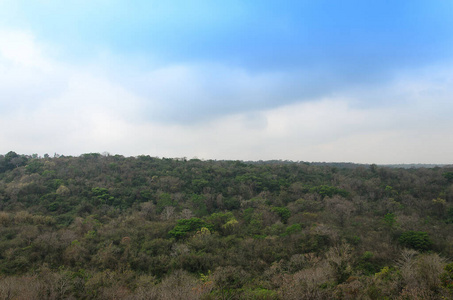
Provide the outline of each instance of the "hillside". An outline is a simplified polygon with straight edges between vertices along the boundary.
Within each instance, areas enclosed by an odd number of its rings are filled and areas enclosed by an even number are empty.
[[[440,299],[453,296],[453,166],[426,168],[402,168],[371,165],[333,164],[279,161],[254,162],[159,158],[147,156],[129,157],[118,155],[84,154],[79,157],[58,156],[41,158],[10,152],[0,157],[0,299],[28,299],[36,297],[47,299],[364,299]]]

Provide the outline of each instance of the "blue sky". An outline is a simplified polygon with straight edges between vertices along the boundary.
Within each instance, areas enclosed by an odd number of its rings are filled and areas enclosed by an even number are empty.
[[[80,154],[86,152],[106,152],[128,155],[148,154],[154,156],[218,159],[285,159],[309,161],[346,161],[372,163],[451,163],[453,142],[451,114],[453,105],[453,2],[447,1],[198,1],[44,0],[38,1],[0,0],[0,126],[0,152]]]

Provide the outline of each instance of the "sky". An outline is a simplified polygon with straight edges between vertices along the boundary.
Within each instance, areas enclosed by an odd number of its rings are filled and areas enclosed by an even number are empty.
[[[159,157],[242,160],[280,160],[392,164],[399,163],[427,163],[452,164],[453,157],[453,2],[442,0],[396,0],[390,1],[328,0],[250,0],[246,1],[192,0],[155,1],[151,0],[0,0],[0,153],[79,155],[94,152],[129,156],[148,155]]]

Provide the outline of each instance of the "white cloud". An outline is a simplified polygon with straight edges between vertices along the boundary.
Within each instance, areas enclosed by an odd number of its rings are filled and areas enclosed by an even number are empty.
[[[37,44],[32,34],[28,32],[15,30],[0,30],[0,57],[10,63],[20,67],[35,68],[47,71],[52,68],[51,64],[43,55],[43,51],[42,46]]]
[[[404,120],[406,126],[401,129],[389,123],[388,119],[395,120],[399,113],[388,109],[357,109],[348,104],[348,100],[326,99],[315,103],[301,103],[257,113],[260,119],[264,119],[267,125],[258,127],[249,126],[247,114],[239,114],[223,117],[206,123],[189,126],[175,125],[165,125],[153,123],[137,124],[126,124],[128,131],[135,133],[110,146],[118,152],[127,155],[149,154],[164,157],[189,157],[250,160],[283,159],[310,161],[346,161],[368,163],[447,163],[450,158],[448,149],[453,149],[453,141],[449,127],[429,126],[428,120],[419,121],[416,116]],[[425,130],[419,129],[425,126]]]
[[[263,159],[285,159],[309,161],[345,161],[375,163],[449,163],[453,149],[452,122],[453,101],[451,101],[453,74],[447,66],[399,74],[394,83],[372,89],[350,89],[330,95],[316,94],[321,85],[310,91],[309,85],[318,81],[300,74],[264,73],[251,74],[241,70],[213,64],[197,65],[183,64],[161,67],[150,70],[137,70],[111,58],[83,65],[55,60],[48,53],[48,48],[27,32],[2,30],[0,36],[0,154],[12,150],[21,153],[57,153],[69,155],[105,151],[127,155],[149,154],[153,156],[256,160]],[[308,92],[298,99],[291,89],[302,78],[308,81],[300,83],[299,90],[307,88]],[[370,93],[380,105],[363,105],[363,101],[370,100]],[[180,122],[185,119],[189,120],[199,118],[200,122]]]
[[[31,34],[18,31],[4,31],[0,32],[0,90],[0,125],[3,129],[0,133],[0,147],[3,152],[14,150],[24,153],[39,152],[79,153],[83,150],[89,152],[90,147],[97,152],[102,147],[108,147],[112,141],[116,141],[131,133],[124,131],[119,125],[135,118],[140,107],[138,98],[128,91],[96,73],[96,68],[66,64],[51,59],[42,51],[43,47]]]

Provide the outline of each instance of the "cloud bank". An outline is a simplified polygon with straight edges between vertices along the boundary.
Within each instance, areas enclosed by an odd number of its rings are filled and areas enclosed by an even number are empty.
[[[398,1],[387,22],[381,25],[383,7],[374,7],[373,20],[367,20],[371,15],[358,17],[358,11],[347,1],[343,15],[333,15],[334,7],[305,3],[303,7],[293,3],[304,21],[298,20],[290,8],[260,5],[253,15],[250,7],[234,1],[225,15],[216,19],[224,6],[204,3],[198,5],[203,11],[187,7],[185,12],[172,6],[153,4],[154,19],[138,13],[140,5],[122,13],[125,1],[114,1],[101,20],[97,19],[100,8],[88,1],[85,8],[71,1],[66,11],[53,1],[44,1],[43,5],[63,13],[57,20],[40,21],[25,10],[20,1],[13,7],[10,1],[2,1],[0,6],[18,18],[0,25],[0,152],[79,155],[88,152],[107,152],[128,155],[148,154],[152,156],[250,160],[283,159],[307,161],[347,161],[365,163],[450,163],[453,149],[452,119],[453,103],[453,64],[448,50],[451,40],[446,38],[450,22],[439,4],[422,14],[422,4],[417,2],[410,15]],[[71,28],[80,17],[88,19],[82,28]],[[409,36],[404,26],[417,30],[418,36]],[[35,8],[41,17],[51,12]],[[354,22],[348,24],[347,17],[362,23],[363,28]],[[271,16],[269,27],[260,19]],[[171,37],[171,32],[190,37]],[[143,3],[142,11],[149,11],[148,4]],[[366,34],[374,37],[359,42]],[[373,10],[358,7],[370,15]],[[336,28],[329,17],[339,22]],[[438,30],[425,45],[434,29]],[[198,33],[202,36],[198,40],[192,36]],[[56,23],[62,27],[50,30]],[[96,42],[96,36],[107,35]],[[423,26],[415,24],[413,20],[419,20]],[[407,41],[398,41],[404,35]],[[69,36],[74,42],[66,42]]]

